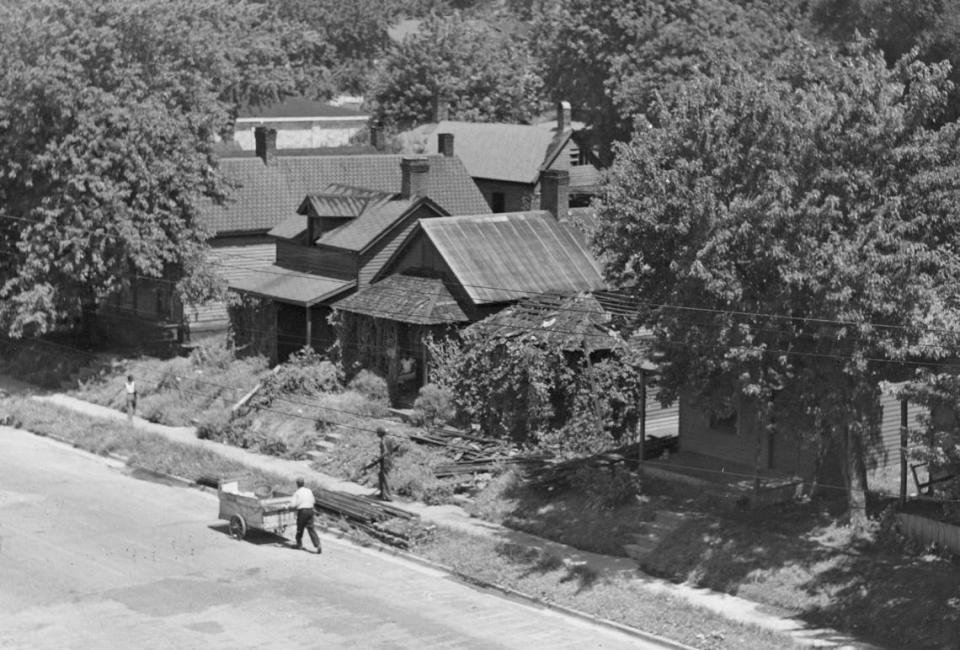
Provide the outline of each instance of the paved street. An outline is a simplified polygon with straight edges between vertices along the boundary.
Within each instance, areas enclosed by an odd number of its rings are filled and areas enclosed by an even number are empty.
[[[269,535],[238,543],[227,535],[217,516],[217,497],[194,489],[162,485],[128,476],[123,465],[26,433],[0,426],[0,648],[200,648],[309,647],[338,648],[659,648],[599,626],[466,587],[435,571],[327,538],[322,556],[287,548]]]

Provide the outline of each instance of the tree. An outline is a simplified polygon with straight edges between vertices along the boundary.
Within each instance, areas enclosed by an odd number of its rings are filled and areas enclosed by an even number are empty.
[[[811,47],[799,47],[765,76],[738,70],[713,79],[699,78],[657,109],[657,128],[638,130],[629,145],[621,146],[603,194],[596,240],[609,280],[652,305],[649,315],[665,359],[662,396],[672,397],[688,389],[714,412],[745,403],[755,414],[758,433],[774,426],[785,435],[815,435],[842,443],[847,461],[851,514],[862,523],[865,490],[864,449],[874,425],[880,380],[899,378],[908,362],[951,355],[960,329],[960,262],[958,130],[953,124],[936,130],[927,125],[944,109],[949,65],[926,65],[907,57],[889,69],[881,57],[859,42],[847,56],[823,57]]]
[[[455,14],[449,17],[430,16],[425,20],[419,33],[408,37],[387,54],[378,71],[373,90],[374,113],[386,124],[399,131],[433,120],[432,106],[436,97],[440,94],[450,99],[449,118],[473,121],[525,122],[538,114],[541,83],[525,44],[502,36],[482,22],[466,20]]]
[[[126,1],[44,0],[34,3],[4,4],[0,25],[0,143],[5,153],[0,165],[0,324],[11,336],[42,333],[143,276],[159,278],[173,270],[182,275],[182,292],[195,299],[210,288],[202,262],[205,234],[198,218],[197,204],[205,198],[223,195],[212,149],[215,134],[226,132],[238,103],[262,104],[294,91],[311,77],[308,51],[314,45],[310,31],[279,20],[262,5],[215,0],[187,1],[146,0]]]
[[[730,0],[560,0],[538,15],[533,43],[547,91],[554,99],[570,101],[594,131],[602,160],[609,163],[612,142],[628,140],[639,114],[649,113],[658,96],[670,96],[681,84],[699,74],[717,74],[733,66],[768,65],[770,59],[786,49],[789,33],[796,29],[797,16],[790,3],[737,3]]]
[[[954,85],[943,120],[956,120],[960,115],[960,4],[941,0],[820,0],[811,4],[810,15],[812,24],[824,35],[841,43],[850,40],[857,33],[874,36],[878,47],[882,50],[889,66],[916,47],[919,59],[930,63],[949,60],[953,68],[950,78]]]

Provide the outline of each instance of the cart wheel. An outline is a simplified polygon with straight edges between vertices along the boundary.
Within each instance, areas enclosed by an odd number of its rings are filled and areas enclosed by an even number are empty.
[[[246,535],[247,529],[246,523],[242,516],[235,514],[229,519],[229,531],[232,537],[239,540],[243,539]]]

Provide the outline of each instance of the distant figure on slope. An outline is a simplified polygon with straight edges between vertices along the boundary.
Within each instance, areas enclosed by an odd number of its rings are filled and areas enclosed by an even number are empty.
[[[132,421],[136,409],[137,399],[137,390],[133,375],[128,375],[125,384],[125,396],[126,412],[128,417],[128,421]]]
[[[393,467],[393,457],[397,449],[396,443],[388,434],[385,428],[379,426],[376,431],[379,438],[380,455],[378,459],[379,463],[378,484],[379,482],[380,499],[384,501],[392,501],[392,495],[389,484],[389,474]]]

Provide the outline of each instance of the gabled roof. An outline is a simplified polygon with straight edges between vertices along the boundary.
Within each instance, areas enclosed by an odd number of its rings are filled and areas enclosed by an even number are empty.
[[[441,280],[436,278],[426,278],[402,275],[391,275],[334,304],[336,309],[383,319],[416,324],[428,325],[464,322],[469,320]]]
[[[541,168],[552,160],[571,137],[572,130],[558,135],[550,130],[531,125],[442,121],[435,124],[425,125],[411,132],[406,138],[415,142],[424,141],[426,152],[438,152],[438,134],[449,133],[454,136],[454,153],[461,159],[471,177],[527,184],[536,184]]]
[[[201,207],[201,219],[213,234],[266,232],[295,213],[305,196],[319,191],[333,183],[360,186],[381,192],[399,193],[401,186],[401,155],[386,154],[364,155],[288,155],[282,149],[268,166],[261,159],[249,153],[221,158],[220,167],[225,178],[236,185],[223,205],[208,203]],[[430,154],[425,192],[430,198],[449,214],[472,214],[489,213],[489,206],[458,158]]]
[[[425,235],[433,244],[474,304],[512,302],[534,294],[550,293],[569,294],[602,289],[604,285],[598,264],[580,243],[558,224],[550,212],[541,210],[500,214],[433,218],[419,221]]]
[[[403,199],[397,199],[383,203],[379,203],[364,211],[363,214],[341,226],[325,233],[315,241],[316,245],[331,247],[354,251],[362,251],[381,235],[415,204],[417,200]]]
[[[331,217],[341,217],[354,218],[360,216],[368,207],[371,201],[367,198],[352,196],[321,194],[308,194],[297,209],[297,214],[306,215],[312,212],[314,216]]]
[[[597,300],[590,294],[567,296],[545,294],[524,299],[470,326],[467,331],[503,338],[531,337],[564,350],[590,353],[597,350],[609,350],[625,345],[623,339],[611,326],[611,317]]]

